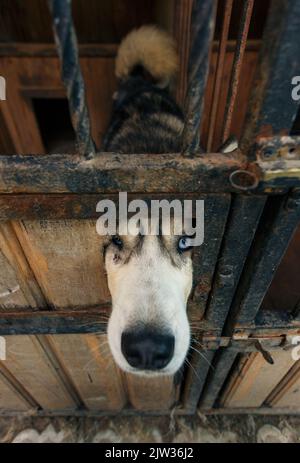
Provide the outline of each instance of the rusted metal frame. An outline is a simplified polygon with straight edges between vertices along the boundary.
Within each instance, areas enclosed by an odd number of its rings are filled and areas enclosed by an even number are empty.
[[[213,278],[227,219],[230,206],[230,195],[212,195],[209,200],[205,202],[205,231],[204,241],[201,247],[197,248],[194,253],[193,263],[194,273],[194,281],[191,302],[195,307],[191,316],[191,328],[193,340],[192,345],[196,350],[191,350],[190,362],[192,366],[188,369],[186,380],[184,384],[183,397],[184,406],[190,410],[196,410],[197,405],[203,387],[214,355],[214,351],[206,352],[202,350],[197,333],[201,325],[200,322],[203,317],[209,295],[211,290]],[[210,236],[207,240],[205,236]]]
[[[188,81],[185,105],[185,124],[183,134],[183,155],[192,157],[199,151],[200,133],[200,128],[202,120],[202,114],[204,102],[204,97],[209,67],[209,58],[213,35],[216,10],[216,2],[213,0],[194,0],[192,13],[191,36],[191,45],[188,72]]]
[[[101,153],[88,160],[76,155],[54,155],[34,156],[30,155],[22,156],[11,155],[7,156],[0,156],[0,193],[76,193],[80,194],[89,193],[110,193],[122,191],[148,193],[183,192],[189,193],[198,191],[225,192],[234,190],[229,181],[230,173],[245,166],[244,161],[237,152],[231,156],[220,154],[206,154],[204,158],[188,159],[179,154],[140,155],[136,154],[122,155],[111,153]]]
[[[222,142],[224,142],[229,138],[230,133],[232,118],[236,100],[241,72],[244,54],[245,51],[248,33],[253,8],[254,0],[244,0],[243,5],[242,16],[241,18],[233,64],[232,72],[230,81],[225,110],[223,130],[222,133]]]
[[[298,112],[300,102],[292,99],[292,78],[299,73],[300,64],[299,43],[300,15],[300,2],[296,0],[278,0],[270,3],[270,8],[265,29],[255,78],[243,135],[240,145],[243,152],[247,155],[248,159],[255,157],[255,142],[261,138],[276,135],[288,135]]]
[[[72,18],[71,0],[48,0],[48,4],[53,17],[53,25],[54,35],[61,64],[61,68],[62,80],[66,88],[72,123],[76,134],[79,152],[86,157],[89,158],[93,156],[96,150],[91,133],[91,125],[87,107],[84,86],[84,82],[79,62],[77,40]]]
[[[262,302],[264,296],[272,280],[274,274],[279,263],[300,220],[300,191],[296,190],[288,196],[269,198],[265,210],[261,223],[259,227],[252,247],[249,253],[249,258],[244,268],[243,274],[225,327],[224,334],[230,336],[235,329],[241,329],[245,326],[253,324]]]
[[[218,259],[218,265],[216,271],[212,290],[208,306],[205,315],[206,320],[218,331],[221,333],[230,308],[231,303],[246,259],[255,234],[256,229],[266,201],[266,197],[262,196],[253,196],[240,195],[234,196],[228,222],[225,230],[221,252]]]
[[[234,198],[227,226],[224,235],[223,243],[214,279],[214,283],[205,317],[211,326],[221,335],[242,271],[245,262],[261,215],[267,198],[260,196],[257,197],[240,195]],[[214,367],[210,370],[205,387],[200,398],[200,406],[212,407],[225,380],[226,376],[234,361],[237,354],[238,353],[221,349],[217,351],[212,363]]]
[[[111,311],[111,303],[102,304],[97,307],[77,309],[64,309],[56,310],[44,309],[32,311],[28,310],[21,310],[14,312],[2,312],[0,315],[0,335],[37,334],[105,333],[107,329],[107,317]],[[234,334],[234,336],[220,336],[217,331],[211,330],[205,323],[199,322],[199,333],[198,337],[201,347],[194,345],[197,349],[201,350],[206,354],[211,351],[213,352],[220,347],[228,349],[234,352],[239,352],[247,350],[251,351],[256,350],[255,345],[256,340],[260,340],[261,344],[271,348],[283,347],[288,344],[281,341],[289,336],[300,332],[300,322],[294,320],[285,326],[277,325],[275,320],[275,327],[263,324],[252,330],[250,337],[244,336],[244,332]],[[191,319],[191,325],[194,319]]]
[[[194,251],[194,265],[193,269],[194,275],[194,280],[192,294],[192,300],[197,306],[197,313],[198,321],[203,318],[206,308],[208,298],[212,287],[212,283],[215,270],[223,237],[231,202],[230,195],[211,195],[205,200],[204,207],[204,222],[205,226],[204,235],[204,243]]]
[[[209,118],[208,140],[206,149],[208,152],[211,151],[215,127],[217,112],[220,96],[221,86],[223,74],[225,58],[226,54],[229,28],[231,17],[231,13],[233,4],[233,0],[227,0],[225,3],[221,35],[219,44],[217,65],[215,75],[213,93],[212,103]]]
[[[295,174],[295,164],[300,162],[296,160],[286,160],[280,163],[264,162],[260,161],[248,163],[239,150],[230,154],[216,153],[210,153],[191,159],[183,157],[180,153],[174,154],[133,154],[99,153],[92,159],[85,159],[77,154],[37,155],[10,155],[0,156],[0,194],[12,193],[16,194],[63,193],[85,194],[96,193],[111,193],[120,191],[157,193],[174,192],[179,191],[188,193],[197,192],[212,192],[216,193],[239,192],[249,189],[256,194],[262,192],[282,193],[288,191],[288,188],[300,186],[300,175]],[[232,181],[233,175],[246,170],[251,182],[244,180],[238,185]]]
[[[176,40],[179,58],[179,69],[176,90],[176,98],[178,103],[183,106],[185,99],[187,84],[187,74],[188,62],[190,47],[190,29],[193,0],[180,0],[175,2],[174,9],[174,25],[173,23],[174,36]]]
[[[255,148],[254,140],[258,141],[260,136],[287,133],[290,129],[297,112],[297,105],[291,103],[290,86],[291,78],[297,71],[299,64],[299,58],[297,40],[299,25],[299,3],[294,1],[284,2],[279,1],[271,3],[271,9],[264,38],[257,79],[254,88],[246,128],[241,144],[242,149],[249,159],[256,158],[259,165],[260,159],[253,151],[249,153],[250,147]],[[274,217],[269,228],[264,230],[264,234],[258,234],[255,240],[256,246],[251,248],[248,262],[245,267],[224,331],[224,335],[231,335],[241,322],[246,325],[252,324],[263,297],[270,283],[274,272],[282,256],[295,227],[297,222],[296,214],[285,211],[286,199],[281,199],[282,203]],[[215,379],[206,387],[208,392],[203,394],[202,406],[213,406],[235,361],[236,355],[221,348],[214,362],[215,369],[214,373]],[[276,97],[283,104],[284,110],[275,103]],[[297,198],[289,200],[297,208]],[[270,165],[263,167],[260,163],[260,168],[273,169]],[[278,183],[278,171],[276,178],[272,183]],[[265,172],[262,177],[267,181],[268,177]],[[293,176],[291,184],[295,181]]]
[[[19,312],[0,313],[0,335],[14,335],[62,334],[105,333],[107,329],[107,316],[110,312],[111,308],[110,304],[102,305],[97,308],[66,310],[59,310],[55,311],[47,310]]]

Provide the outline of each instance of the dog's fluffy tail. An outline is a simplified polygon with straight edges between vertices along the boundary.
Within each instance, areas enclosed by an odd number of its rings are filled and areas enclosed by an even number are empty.
[[[167,86],[175,75],[178,67],[178,59],[174,41],[168,33],[154,26],[148,25],[140,28],[132,30],[123,40],[119,48],[116,60],[116,75],[119,80],[126,80],[137,67],[142,68],[151,76],[153,80],[158,86],[163,87]]]

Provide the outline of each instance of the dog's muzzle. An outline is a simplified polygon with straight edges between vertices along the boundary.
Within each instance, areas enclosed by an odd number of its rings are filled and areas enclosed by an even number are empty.
[[[175,339],[173,335],[156,332],[146,329],[134,330],[130,329],[122,333],[121,340],[121,349],[123,354],[129,365],[137,369],[144,370],[160,370],[167,366],[173,357],[174,351]]]

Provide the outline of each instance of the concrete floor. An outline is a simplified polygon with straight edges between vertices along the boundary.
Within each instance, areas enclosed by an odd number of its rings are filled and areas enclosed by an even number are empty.
[[[4,417],[0,417],[0,442],[34,442],[66,443],[81,442],[110,443],[132,443],[136,442],[155,443],[217,443],[226,442],[233,443],[256,442],[267,443],[271,442],[300,443],[300,417],[282,416],[256,416],[250,415],[206,416],[199,415],[194,417],[162,417],[140,417],[70,418]]]

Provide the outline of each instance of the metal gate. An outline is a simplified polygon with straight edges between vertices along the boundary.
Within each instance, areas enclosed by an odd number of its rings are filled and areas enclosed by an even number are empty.
[[[207,139],[204,147],[200,142],[200,128],[203,121],[204,101],[216,13],[216,2],[208,0],[174,2],[182,15],[177,29],[181,61],[180,86],[177,93],[178,100],[185,103],[184,152],[160,155],[99,153],[92,137],[70,5],[67,0],[50,0],[54,31],[79,150],[79,154],[25,155],[0,155],[0,234],[2,279],[7,278],[9,303],[0,302],[0,334],[6,341],[9,361],[0,361],[0,407],[3,413],[18,412],[71,414],[134,413],[138,411],[167,414],[175,405],[177,413],[194,413],[199,406],[202,410],[223,410],[300,411],[300,361],[292,357],[293,342],[300,330],[299,306],[290,311],[265,309],[262,304],[277,268],[299,223],[300,213],[300,137],[292,133],[300,99],[292,95],[300,69],[299,35],[300,25],[300,0],[271,0],[244,131],[238,143],[229,138],[254,0],[243,1],[221,133],[221,147],[212,151],[218,103],[221,94],[226,48],[233,1],[225,1],[212,92]],[[117,200],[118,191],[127,191],[130,195],[147,198],[191,197],[205,200],[205,233],[209,238],[194,254],[194,284],[188,307],[194,341],[183,377],[147,380],[124,375],[118,371],[106,349],[105,331],[110,304],[106,285],[97,281],[97,272],[104,274],[97,255],[98,244],[92,238],[97,201],[102,198]],[[18,136],[18,129],[9,115],[7,106],[2,106],[2,115],[10,131]],[[100,301],[94,294],[101,285]],[[83,294],[84,305],[78,303]]]

